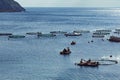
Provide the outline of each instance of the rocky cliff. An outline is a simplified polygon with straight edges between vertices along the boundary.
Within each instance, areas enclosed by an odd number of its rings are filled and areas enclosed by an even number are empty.
[[[0,0],[0,12],[21,12],[26,10],[24,8],[20,6],[20,4],[13,0]]]

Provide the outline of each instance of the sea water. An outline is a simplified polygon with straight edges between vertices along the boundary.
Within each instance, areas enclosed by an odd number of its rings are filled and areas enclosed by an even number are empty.
[[[105,66],[101,65],[98,67],[90,68],[92,67],[81,67],[74,65],[75,63],[80,61],[81,57],[83,59],[93,59],[97,60],[99,59],[108,57],[109,55],[113,55],[113,58],[119,62],[120,58],[120,43],[109,42],[107,39],[109,36],[105,37],[103,42],[101,39],[96,38],[92,38],[92,33],[83,34],[82,36],[76,37],[66,37],[63,35],[58,35],[54,37],[43,37],[37,38],[37,36],[34,36],[26,35],[26,32],[37,32],[48,33],[51,31],[64,31],[71,32],[75,30],[90,30],[91,32],[97,29],[109,29],[113,31],[117,28],[120,28],[120,8],[26,8],[26,12],[17,13],[0,13],[0,31],[1,33],[5,32],[9,32],[15,34],[24,35],[27,37],[23,39],[9,39],[8,41],[8,37],[0,36],[0,79],[3,80],[119,80],[120,78],[119,73],[120,75],[120,64],[110,65]],[[59,52],[65,48],[69,46],[72,52],[70,55],[66,56],[60,55]],[[69,44],[72,42],[70,41],[76,41],[77,44],[73,46]],[[93,40],[94,42],[87,43],[90,41]]]

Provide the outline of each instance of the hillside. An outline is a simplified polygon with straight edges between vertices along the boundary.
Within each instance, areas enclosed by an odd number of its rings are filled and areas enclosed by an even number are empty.
[[[0,12],[21,12],[26,10],[23,8],[23,6],[22,8],[20,4],[13,0],[0,0]]]

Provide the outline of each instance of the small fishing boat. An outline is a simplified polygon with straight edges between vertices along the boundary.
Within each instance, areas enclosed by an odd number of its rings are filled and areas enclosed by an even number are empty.
[[[102,35],[92,35],[93,38],[104,38],[106,36]]]
[[[0,36],[7,36],[12,35],[12,33],[0,33]]]
[[[91,59],[90,59],[87,61],[84,60],[83,62],[83,59],[80,59],[82,60],[78,63],[75,63],[75,65],[82,66],[95,67],[96,67],[100,64],[99,63],[98,61],[91,61]]]
[[[86,30],[76,30],[72,32],[76,33],[90,33],[90,31]]]
[[[61,55],[69,55],[71,52],[68,46],[66,50],[64,47],[63,51],[60,52]]]
[[[56,34],[64,34],[68,32],[63,31],[52,31],[49,33]]]
[[[109,37],[111,38],[107,39],[112,42],[120,42],[120,37],[112,36]]]
[[[42,34],[38,35],[38,37],[53,37],[57,35],[54,34]]]
[[[25,38],[25,36],[23,35],[12,35],[8,36],[8,38]]]
[[[79,66],[83,66],[94,67],[98,67],[99,63],[100,62],[95,62],[93,61],[88,63],[86,62],[81,63],[77,63],[75,64]]]
[[[76,32],[72,33],[68,33],[64,34],[66,37],[69,36],[81,36],[83,34],[79,33],[74,33]]]
[[[43,33],[40,32],[29,32],[25,34],[32,35],[39,35]]]
[[[115,31],[114,33],[116,34],[120,34],[120,31]]]
[[[77,42],[73,41],[72,40],[71,45],[75,45],[76,43]]]
[[[109,30],[104,29],[100,30],[96,30],[96,32],[112,32],[112,30]]]
[[[64,52],[62,51],[59,53],[62,55],[68,55],[72,52],[70,51]]]
[[[115,29],[115,31],[120,32],[120,29]]]
[[[93,32],[93,35],[109,35],[111,33],[107,32]]]
[[[81,66],[92,67],[98,67],[100,65],[113,65],[118,63],[118,61],[116,60],[103,59],[91,61],[91,59],[90,59],[87,61],[86,61],[82,59],[81,59],[79,63],[75,63],[75,65]]]

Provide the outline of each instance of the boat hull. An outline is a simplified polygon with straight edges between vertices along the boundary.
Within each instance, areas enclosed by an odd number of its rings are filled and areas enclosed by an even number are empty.
[[[23,35],[10,35],[9,38],[25,38],[25,36]]]
[[[0,36],[8,36],[12,35],[12,33],[0,33]]]
[[[81,36],[83,34],[79,34],[71,33],[70,33],[63,34],[67,37],[68,36]]]
[[[120,42],[120,37],[111,36],[110,39],[107,39],[111,42]]]
[[[77,63],[78,66],[82,66],[91,67],[98,67],[99,66],[99,62],[89,62],[91,63],[84,62],[86,63]]]
[[[68,55],[72,52],[70,51],[64,52],[62,51],[59,53],[62,55]]]
[[[29,32],[25,34],[29,35],[39,35],[43,33],[40,32]]]

